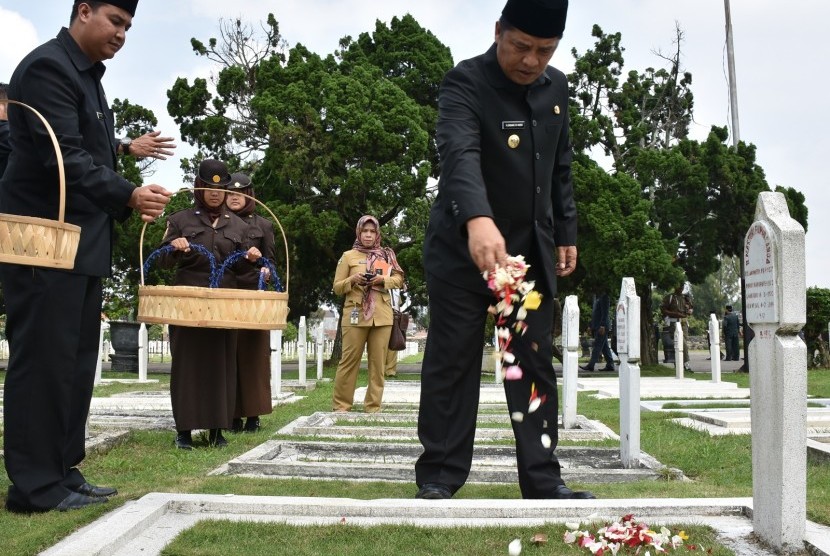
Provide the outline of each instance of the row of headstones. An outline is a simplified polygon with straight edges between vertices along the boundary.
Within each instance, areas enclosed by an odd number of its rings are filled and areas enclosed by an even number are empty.
[[[288,355],[297,356],[299,372],[298,381],[301,388],[308,384],[307,369],[310,351],[316,362],[316,379],[321,380],[323,375],[324,345],[324,328],[320,326],[315,329],[313,349],[310,349],[306,342],[292,342],[284,344],[282,337],[282,330],[270,330],[270,337],[271,356],[270,360],[271,374],[271,390],[272,398],[278,398],[282,390],[282,362],[284,355],[283,350],[287,348],[293,352]],[[147,327],[142,323],[139,328],[138,375],[137,382],[148,382],[149,346]],[[398,353],[399,359],[413,353],[417,353],[418,346],[417,342],[407,342],[406,348]],[[303,338],[307,337],[306,316],[301,316],[298,331],[298,337]],[[99,356],[96,370],[95,381],[96,385],[100,383],[102,375],[102,365],[103,357]],[[99,348],[99,355],[108,353],[109,349],[104,339],[102,327]]]
[[[744,247],[744,274],[747,320],[756,335],[749,347],[752,443],[753,527],[756,534],[776,549],[786,552],[802,550],[806,528],[806,462],[807,348],[798,334],[806,321],[806,276],[803,226],[790,217],[785,197],[780,193],[766,192],[760,194],[756,207],[755,220],[746,233]],[[621,460],[627,468],[640,465],[640,300],[636,293],[634,279],[626,276],[622,281],[620,295],[616,307],[616,335],[619,359]],[[575,425],[579,335],[578,307],[575,295],[566,298],[563,326],[563,424],[567,428]],[[676,377],[683,378],[682,333],[678,323],[675,336],[677,342]],[[714,340],[711,355],[714,382],[720,382],[719,346]],[[717,319],[713,315],[709,328],[713,340],[718,338]]]
[[[753,222],[744,238],[744,274],[747,322],[752,326],[755,337],[749,348],[751,405],[753,497],[753,526],[755,533],[776,549],[787,552],[802,550],[806,526],[806,462],[807,348],[798,334],[806,321],[806,280],[803,227],[790,216],[783,193],[760,193]],[[636,292],[634,278],[625,277],[615,309],[617,349],[620,360],[620,458],[626,468],[638,467],[640,462],[640,299]],[[563,373],[562,420],[564,428],[575,428],[576,418],[579,347],[579,310],[576,296],[567,296],[563,310]],[[709,323],[712,382],[720,382],[719,322],[712,314]],[[680,323],[675,323],[676,379],[683,379],[683,335]],[[502,378],[497,367],[497,381]]]

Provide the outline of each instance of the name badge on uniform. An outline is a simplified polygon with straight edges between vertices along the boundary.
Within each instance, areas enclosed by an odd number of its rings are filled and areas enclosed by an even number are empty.
[[[502,121],[501,126],[502,124],[502,129],[506,130],[523,129],[525,128],[525,121]]]
[[[103,113],[99,112],[96,112],[96,115],[99,120],[103,120],[104,118],[104,117]]]

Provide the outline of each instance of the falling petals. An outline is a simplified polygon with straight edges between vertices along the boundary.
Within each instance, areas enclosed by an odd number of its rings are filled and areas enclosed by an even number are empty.
[[[508,548],[508,556],[519,556],[522,550],[521,539],[515,539],[509,543]]]
[[[541,399],[539,398],[533,398],[535,399],[531,399],[529,405],[528,409],[528,413],[533,413],[540,407],[541,403]]]
[[[547,434],[542,434],[541,437],[541,442],[544,448],[549,449],[552,443],[551,437]]]
[[[540,306],[542,299],[542,295],[535,291],[529,291],[524,298],[523,307],[528,310],[536,310]]]
[[[534,381],[531,385],[531,391],[528,410],[528,413],[534,413],[546,399],[546,394],[539,397]]]
[[[524,414],[520,412],[513,412],[511,415],[511,419],[516,422],[523,422],[524,418]]]
[[[522,370],[519,366],[515,365],[511,365],[505,369],[504,374],[504,380],[518,380],[522,378],[523,374]]]
[[[545,544],[548,542],[548,535],[541,533],[535,533],[531,538],[531,543],[537,546]]]

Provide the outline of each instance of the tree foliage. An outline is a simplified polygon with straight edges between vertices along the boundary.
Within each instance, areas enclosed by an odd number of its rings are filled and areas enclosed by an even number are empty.
[[[204,43],[193,39],[194,52],[221,64],[213,81],[178,79],[168,94],[168,109],[178,123],[184,140],[197,144],[201,155],[216,156],[252,174],[257,196],[275,212],[288,236],[291,275],[290,296],[291,315],[309,314],[323,302],[335,303],[330,284],[339,255],[354,242],[354,225],[362,214],[374,214],[381,221],[385,244],[397,250],[413,292],[422,292],[419,251],[426,211],[427,181],[432,173],[432,139],[440,78],[452,63],[448,49],[410,16],[393,19],[390,26],[377,22],[374,35],[361,34],[357,41],[344,37],[337,52],[323,57],[298,44],[286,51],[275,17],[269,15],[261,37],[240,21],[220,25],[220,37]]]
[[[830,289],[813,287],[807,289],[807,299],[806,306],[807,310],[806,321],[803,331],[808,353],[808,363],[817,366],[830,367],[830,351],[828,347],[828,326],[830,326]],[[817,351],[819,355],[816,359],[813,354]]]
[[[585,155],[599,151],[610,158],[615,179],[603,179],[600,172],[591,173],[587,185],[577,183],[578,188],[588,187],[579,204],[580,222],[580,255],[589,287],[604,281],[618,284],[623,276],[634,276],[641,299],[643,363],[650,363],[656,356],[656,346],[650,331],[653,320],[652,286],[667,290],[681,277],[697,285],[719,269],[723,257],[740,256],[744,235],[752,221],[758,193],[770,190],[761,167],[756,162],[756,147],[741,141],[736,147],[727,145],[728,135],[726,127],[713,127],[704,142],[688,139],[693,110],[692,74],[682,68],[683,31],[677,26],[671,53],[654,52],[666,67],[625,72],[621,34],[607,34],[596,24],[591,32],[596,39],[594,47],[580,55],[574,48],[575,70],[570,76],[572,131],[575,151]],[[611,198],[624,194],[619,186],[625,178],[638,184],[630,190],[643,201],[636,220]],[[805,198],[796,191],[785,189],[792,213],[806,220]],[[620,230],[621,222],[638,225],[638,229]]]

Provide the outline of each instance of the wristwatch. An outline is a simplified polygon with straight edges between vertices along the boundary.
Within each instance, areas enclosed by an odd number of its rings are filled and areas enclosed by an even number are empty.
[[[128,137],[124,137],[119,140],[119,142],[122,148],[122,154],[125,155],[129,155],[130,153],[130,148],[132,141],[132,139]]]

